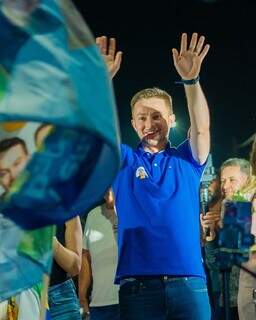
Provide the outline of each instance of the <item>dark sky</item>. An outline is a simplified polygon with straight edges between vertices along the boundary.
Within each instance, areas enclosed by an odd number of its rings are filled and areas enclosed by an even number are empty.
[[[130,112],[129,101],[133,94],[142,88],[156,86],[166,90],[173,96],[174,105],[178,126],[171,134],[171,140],[176,144],[180,143],[185,137],[188,126],[188,118],[183,87],[173,83],[179,78],[173,66],[171,54],[171,47],[178,47],[181,33],[186,32],[190,34],[194,31],[204,35],[211,48],[203,64],[200,75],[201,83],[208,101],[211,115],[212,147],[213,163],[217,167],[228,157],[235,156],[248,157],[250,146],[236,150],[235,147],[251,136],[256,130],[256,110],[255,106],[256,94],[256,35],[255,31],[256,9],[256,0],[170,0],[165,2],[161,0],[156,1],[152,4],[148,1],[143,4],[139,1],[98,2],[94,4],[76,0],[75,2],[95,36],[102,35],[113,36],[117,38],[118,46],[124,53],[122,67],[114,81],[114,85],[119,114],[123,142],[136,146],[137,139],[130,125]]]

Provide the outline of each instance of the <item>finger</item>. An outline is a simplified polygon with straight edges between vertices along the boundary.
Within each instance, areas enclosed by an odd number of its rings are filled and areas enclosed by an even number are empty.
[[[116,49],[116,42],[115,38],[110,38],[109,41],[108,51],[108,55],[110,55],[113,59],[114,60]]]
[[[220,217],[220,215],[218,214],[210,214],[212,215],[205,216],[205,219],[213,220],[214,219],[219,219]]]
[[[101,39],[101,50],[102,54],[106,55],[107,53],[107,38],[106,36],[102,36]]]
[[[215,225],[216,223],[216,221],[210,220],[205,220],[201,223],[204,225]]]
[[[219,218],[220,216],[220,214],[218,213],[211,213],[213,214],[209,214],[205,217],[210,218],[217,218],[215,217]]]
[[[101,53],[102,51],[102,36],[100,36],[96,38],[96,43],[98,46],[100,50]]]
[[[206,213],[206,216],[209,216],[213,214],[216,215],[220,215],[220,213],[217,209],[216,211],[210,211]]]
[[[178,60],[179,53],[178,53],[177,49],[173,48],[172,50],[173,60],[175,67],[176,67]]]
[[[204,36],[200,36],[200,37],[196,46],[195,52],[198,54],[200,54],[201,50],[202,50],[205,39],[205,38]]]
[[[197,33],[193,33],[191,39],[189,47],[189,51],[193,52],[196,46],[197,42],[198,35]]]
[[[116,70],[118,71],[120,68],[121,63],[122,59],[122,52],[121,51],[117,52],[117,53],[115,57],[114,65]]]
[[[199,57],[201,60],[202,61],[204,59],[208,52],[210,48],[210,45],[209,44],[205,45],[205,46],[199,56]]]
[[[203,217],[203,221],[205,222],[209,222],[209,221],[214,223],[220,220],[220,218],[216,216],[211,216],[213,217]]]
[[[187,34],[185,33],[183,33],[181,37],[180,51],[180,55],[181,54],[187,50]]]
[[[203,225],[203,227],[208,228],[214,228],[215,224],[211,222],[204,222]]]

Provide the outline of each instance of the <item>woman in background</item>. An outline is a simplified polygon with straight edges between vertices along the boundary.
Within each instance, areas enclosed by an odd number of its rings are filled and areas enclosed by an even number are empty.
[[[81,320],[80,307],[72,277],[78,274],[81,267],[82,245],[82,229],[79,216],[78,216],[57,227],[56,236],[53,240],[53,247],[54,257],[52,270],[50,280],[50,285],[48,293],[49,297],[49,305],[51,317],[52,320]]]

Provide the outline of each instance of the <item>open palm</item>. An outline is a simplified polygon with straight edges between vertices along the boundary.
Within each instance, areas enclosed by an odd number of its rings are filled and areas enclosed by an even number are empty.
[[[208,52],[210,45],[204,45],[205,37],[201,35],[198,40],[198,33],[193,33],[190,43],[188,48],[187,34],[183,33],[181,38],[180,53],[176,48],[172,49],[174,65],[175,65],[177,71],[182,79],[188,80],[196,78],[199,74],[202,62]]]
[[[96,42],[104,59],[111,78],[113,78],[120,68],[122,57],[122,52],[120,51],[116,52],[116,42],[115,38],[110,38],[109,41],[106,36],[96,37]]]

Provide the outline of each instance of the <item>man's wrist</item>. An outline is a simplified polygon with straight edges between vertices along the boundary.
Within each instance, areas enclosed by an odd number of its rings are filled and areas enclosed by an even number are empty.
[[[192,85],[193,85],[197,83],[197,81],[198,83],[200,79],[199,74],[196,78],[187,80],[188,79],[182,79],[179,81],[175,81],[175,84]]]

